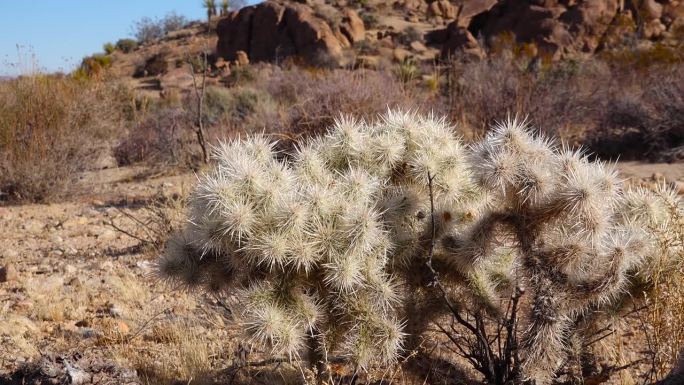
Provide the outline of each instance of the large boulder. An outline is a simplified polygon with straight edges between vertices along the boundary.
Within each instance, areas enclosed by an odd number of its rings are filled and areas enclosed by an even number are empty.
[[[311,65],[339,66],[344,64],[343,48],[365,39],[365,29],[362,19],[351,9],[342,10],[340,15],[341,23],[333,29],[326,20],[316,14],[311,6],[303,3],[285,2],[277,0],[269,0],[231,13],[219,21],[217,29],[218,38],[217,55],[228,60],[237,60],[237,51],[244,51],[252,61],[274,61],[289,57],[296,57]]]
[[[480,59],[484,57],[485,53],[475,37],[465,28],[458,25],[457,22],[452,22],[447,27],[444,34],[440,35],[434,35],[429,38],[434,39],[442,39],[441,43],[442,47],[441,54],[444,59],[454,55],[463,54],[466,58],[473,59]]]
[[[460,9],[458,19],[451,22],[441,35],[446,43],[442,48],[443,52],[450,53],[456,50],[476,49],[474,36],[482,36],[489,47],[498,45],[502,37],[510,36],[516,44],[533,43],[537,48],[536,52],[541,52],[555,59],[587,53],[593,53],[599,48],[611,25],[622,10],[620,0],[577,0],[572,2],[553,0],[504,0],[498,1],[476,0],[472,2],[464,1]],[[439,32],[432,36],[440,36]]]
[[[350,9],[345,9],[343,12],[343,18],[340,27],[341,32],[348,40],[352,44],[356,43],[365,39],[365,27],[363,21],[355,11]]]

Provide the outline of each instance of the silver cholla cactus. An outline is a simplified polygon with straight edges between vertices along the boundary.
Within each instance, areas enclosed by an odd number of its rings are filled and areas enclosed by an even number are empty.
[[[649,261],[649,229],[662,228],[668,198],[680,209],[676,196],[663,192],[661,204],[645,190],[624,192],[613,166],[587,160],[582,153],[559,148],[543,137],[532,135],[525,125],[512,119],[500,124],[481,142],[467,149],[444,119],[390,110],[373,123],[340,117],[326,135],[308,141],[292,154],[275,153],[274,144],[261,135],[222,144],[214,149],[215,169],[202,177],[191,196],[187,227],[170,240],[158,266],[163,276],[197,288],[235,293],[238,299],[233,311],[253,342],[277,355],[300,356],[314,340],[326,354],[344,354],[361,367],[394,363],[406,342],[424,330],[427,322],[443,313],[428,310],[420,298],[424,280],[420,279],[433,234],[439,239],[434,250],[435,265],[449,291],[460,298],[466,308],[480,308],[494,314],[517,284],[532,288],[528,326],[522,345],[525,377],[547,383],[564,358],[563,342],[573,320],[588,309],[608,304],[623,294],[629,275]],[[432,225],[428,175],[432,176],[435,230]]]

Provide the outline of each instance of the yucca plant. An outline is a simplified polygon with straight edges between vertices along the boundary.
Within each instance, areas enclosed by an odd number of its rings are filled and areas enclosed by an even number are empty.
[[[228,14],[230,8],[230,4],[229,0],[222,0],[221,3],[221,15],[224,16]]]
[[[492,384],[533,380],[540,384],[550,382],[569,354],[575,337],[597,312],[616,303],[624,295],[633,276],[647,271],[652,257],[647,221],[668,228],[660,203],[645,203],[644,191],[625,192],[613,166],[588,160],[581,152],[560,148],[549,140],[535,135],[522,123],[513,119],[497,125],[483,141],[466,148],[443,118],[390,111],[373,123],[339,117],[327,134],[304,143],[292,153],[278,153],[264,135],[219,145],[214,151],[215,169],[201,177],[190,201],[187,229],[171,238],[159,265],[161,275],[192,287],[236,294],[233,312],[252,343],[291,359],[307,358],[316,365],[337,354],[361,368],[393,363],[402,355],[417,349],[428,325],[454,319],[465,332],[447,335],[460,351]],[[682,209],[675,195],[666,192],[663,197]],[[490,323],[500,333],[492,339]]]
[[[210,23],[212,17],[216,16],[217,12],[217,8],[216,1],[214,0],[203,0],[203,7],[206,9],[207,13],[208,22]]]

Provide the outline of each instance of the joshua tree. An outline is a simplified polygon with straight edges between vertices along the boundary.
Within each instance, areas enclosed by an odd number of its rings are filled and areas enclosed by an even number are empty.
[[[228,11],[229,13],[230,4],[229,0],[222,0],[221,5],[221,14],[222,16],[227,15]]]
[[[217,10],[216,1],[214,0],[203,0],[203,4],[204,8],[206,8],[207,12],[208,22],[211,22],[211,18],[217,15]]]
[[[172,238],[159,264],[162,276],[196,287],[236,293],[234,313],[253,343],[269,349],[270,353],[295,359],[305,352],[314,365],[325,361],[328,356],[340,354],[361,368],[395,362],[400,355],[417,348],[429,323],[437,323],[460,351],[491,383],[534,381],[540,384],[550,382],[596,313],[621,299],[633,275],[647,270],[651,254],[648,220],[665,229],[664,200],[682,209],[676,196],[664,191],[662,201],[645,199],[646,190],[625,193],[614,169],[605,163],[589,162],[581,152],[560,148],[513,119],[497,125],[483,141],[466,149],[443,119],[390,111],[375,122],[368,123],[340,117],[326,135],[308,141],[291,154],[275,153],[273,144],[261,135],[215,147],[216,168],[202,177],[191,197],[187,228]],[[463,328],[463,333],[448,333],[456,328],[443,323],[451,319]],[[495,328],[496,339],[486,336]]]

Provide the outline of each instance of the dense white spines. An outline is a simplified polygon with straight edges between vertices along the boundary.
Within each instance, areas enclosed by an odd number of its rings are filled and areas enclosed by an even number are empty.
[[[235,314],[253,343],[293,358],[316,341],[325,341],[325,353],[341,352],[362,367],[393,362],[401,351],[404,329],[401,319],[431,316],[404,312],[404,303],[425,288],[421,273],[433,233],[439,240],[434,251],[435,265],[449,292],[464,293],[458,299],[464,307],[495,316],[502,314],[502,304],[517,284],[527,286],[532,298],[522,345],[525,377],[546,383],[565,355],[564,342],[575,317],[590,310],[613,302],[623,294],[632,274],[653,259],[650,237],[668,233],[668,212],[682,209],[677,196],[665,187],[655,192],[643,189],[623,191],[614,167],[600,162],[590,162],[582,152],[555,146],[550,140],[532,133],[525,122],[510,118],[494,127],[484,140],[466,149],[443,118],[390,110],[375,122],[362,122],[349,117],[338,117],[327,134],[300,144],[293,154],[276,154],[273,144],[263,135],[221,144],[214,149],[216,168],[200,178],[190,200],[187,229],[172,239],[159,263],[161,275],[194,287],[238,290]],[[433,218],[428,181],[430,177],[434,203]]]

